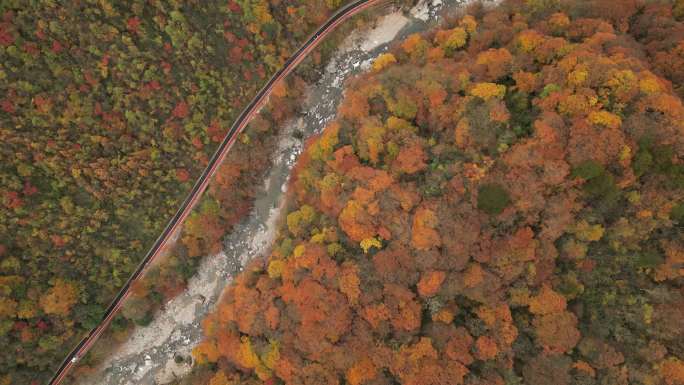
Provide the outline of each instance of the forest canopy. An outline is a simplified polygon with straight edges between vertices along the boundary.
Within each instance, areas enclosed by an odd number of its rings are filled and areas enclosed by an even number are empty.
[[[310,141],[293,174],[289,210],[270,255],[251,264],[227,289],[215,312],[204,321],[205,340],[193,350],[200,367],[180,383],[235,384],[400,384],[501,385],[684,384],[684,209],[684,109],[682,105],[684,64],[684,2],[513,0],[494,7],[472,6],[462,15],[427,33],[411,35],[377,58],[370,71],[349,81],[337,117],[320,135]]]
[[[0,2],[0,341],[5,347],[0,354],[0,384],[37,384],[46,381],[70,349],[99,322],[105,310],[179,206],[239,112],[306,37],[344,0],[291,0],[166,1],[126,0],[32,1],[10,0]],[[133,324],[146,324],[163,301],[181,291],[202,257],[216,251],[222,236],[249,211],[257,180],[266,167],[278,122],[294,112],[304,78],[316,75],[302,70],[300,77],[280,86],[274,98],[284,100],[254,124],[256,136],[243,135],[204,201],[186,224],[182,241],[167,260],[133,289],[134,306],[128,306],[114,324],[113,332],[120,340]],[[320,52],[302,67],[322,61]],[[198,222],[214,226],[200,228]]]

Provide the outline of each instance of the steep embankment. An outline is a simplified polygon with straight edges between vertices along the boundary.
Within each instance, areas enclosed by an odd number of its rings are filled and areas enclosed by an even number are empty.
[[[324,70],[320,80],[315,84],[307,87],[304,114],[281,129],[273,155],[273,166],[269,169],[263,185],[255,189],[254,210],[225,237],[223,251],[207,258],[200,264],[196,276],[189,280],[188,289],[164,305],[160,312],[149,325],[137,327],[128,340],[112,356],[107,356],[94,372],[80,371],[78,384],[129,384],[166,383],[191,370],[190,350],[201,340],[201,320],[212,311],[224,287],[230,283],[233,275],[255,257],[263,254],[269,250],[275,237],[276,223],[282,208],[284,189],[291,169],[302,150],[303,140],[313,133],[321,131],[327,122],[334,119],[336,109],[342,94],[342,85],[351,74],[368,68],[373,58],[386,49],[386,44],[397,36],[405,36],[413,31],[426,28],[425,22],[433,22],[436,17],[435,11],[439,7],[426,1],[417,8],[424,11],[417,15],[420,19],[408,18],[397,12],[388,15],[380,19],[374,28],[357,30],[343,42]],[[231,156],[226,162],[235,160]]]

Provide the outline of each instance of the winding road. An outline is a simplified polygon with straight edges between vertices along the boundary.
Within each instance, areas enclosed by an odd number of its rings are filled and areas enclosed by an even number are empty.
[[[104,314],[101,321],[77,344],[65,358],[49,382],[50,385],[57,385],[62,383],[81,357],[85,355],[99,337],[109,325],[120,308],[129,295],[132,284],[142,276],[147,267],[151,264],[164,248],[181,224],[190,213],[207,187],[210,180],[225,157],[238,135],[244,129],[268,98],[275,84],[283,79],[292,72],[301,61],[329,34],[339,25],[356,14],[368,8],[381,4],[392,3],[392,0],[357,0],[341,8],[311,35],[307,40],[285,63],[257,94],[242,112],[233,124],[222,142],[212,157],[207,166],[178,210],[142,261],[114,299]]]

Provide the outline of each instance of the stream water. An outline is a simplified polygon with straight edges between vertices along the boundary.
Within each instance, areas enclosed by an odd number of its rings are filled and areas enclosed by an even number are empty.
[[[463,5],[467,0],[434,0],[421,2],[408,13],[394,12],[380,18],[373,29],[353,32],[344,42],[322,72],[318,83],[309,86],[307,99],[303,109],[305,113],[290,122],[281,132],[273,164],[256,198],[252,212],[226,236],[224,250],[219,254],[205,258],[195,276],[191,279],[187,290],[167,303],[150,325],[136,329],[128,340],[110,356],[92,374],[78,380],[79,384],[89,385],[166,384],[190,371],[192,366],[190,355],[192,348],[202,339],[201,320],[213,310],[224,288],[248,261],[267,252],[274,237],[290,172],[302,150],[304,140],[323,129],[335,116],[336,109],[343,95],[344,81],[354,74],[367,69],[375,58],[394,40],[425,29],[439,21],[440,10],[454,10]],[[304,135],[293,135],[297,131]]]

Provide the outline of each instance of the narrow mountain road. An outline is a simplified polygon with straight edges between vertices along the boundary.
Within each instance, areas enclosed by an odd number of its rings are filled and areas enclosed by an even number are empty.
[[[420,1],[407,17],[397,12],[384,16],[372,30],[357,31],[348,37],[326,68],[317,84],[309,87],[304,116],[291,122],[281,133],[278,150],[274,157],[274,164],[257,196],[253,212],[227,236],[224,251],[203,261],[196,276],[192,278],[186,291],[169,302],[150,325],[137,328],[131,337],[91,375],[77,380],[78,384],[166,384],[191,370],[190,350],[201,338],[201,321],[213,308],[224,288],[238,271],[250,260],[269,250],[282,204],[283,193],[290,171],[302,149],[304,140],[312,134],[320,131],[333,118],[342,95],[342,85],[350,75],[368,68],[373,59],[387,48],[387,44],[393,40],[424,29],[436,20],[437,9],[455,8],[466,2],[462,0],[440,1]],[[273,78],[261,92],[261,100],[254,100],[241,116],[242,122],[238,120],[210,164],[219,164],[235,138],[266,99],[274,82]],[[64,370],[58,373],[50,384],[59,384],[73,364],[72,359],[82,357],[95,340],[91,338],[71,355]],[[165,241],[173,237],[175,227],[161,236],[160,250]],[[316,45],[324,35],[315,33],[307,43]],[[290,73],[283,68],[274,78],[278,80]],[[350,7],[364,5],[382,3],[383,1],[353,3]],[[207,185],[192,190],[198,197]],[[208,181],[214,171],[208,169],[203,176]],[[186,202],[190,208],[196,200],[191,195]],[[296,53],[307,54],[306,45]],[[301,60],[290,59],[293,68]],[[179,224],[187,216],[177,214]],[[292,135],[296,131],[304,135]]]
[[[111,322],[115,315],[129,295],[131,286],[143,273],[148,266],[160,253],[166,243],[172,238],[182,222],[188,216],[206,188],[211,178],[231,147],[237,136],[241,132],[267,99],[276,83],[291,73],[302,60],[330,33],[339,25],[354,15],[368,8],[392,0],[357,0],[341,8],[315,32],[308,39],[286,62],[283,67],[273,76],[246,107],[232,126],[200,177],[179,209],[143,260],[109,306],[98,325],[86,336],[79,343],[66,357],[55,373],[49,384],[54,385],[60,384],[77,362],[79,358],[83,357]]]

